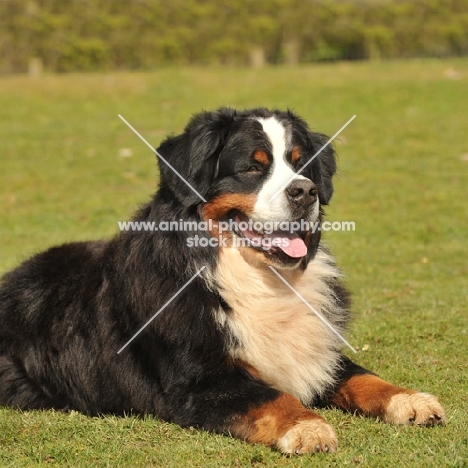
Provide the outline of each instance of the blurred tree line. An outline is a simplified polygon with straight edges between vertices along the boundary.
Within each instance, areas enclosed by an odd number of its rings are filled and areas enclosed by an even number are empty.
[[[47,70],[60,72],[120,69],[150,69],[167,64],[238,64],[287,63],[340,60],[459,56],[468,54],[468,0],[256,0],[252,1],[230,0],[0,0],[0,73],[27,71],[29,58],[39,57]]]

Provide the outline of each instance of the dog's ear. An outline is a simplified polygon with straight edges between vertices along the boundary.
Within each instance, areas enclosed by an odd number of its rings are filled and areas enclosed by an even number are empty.
[[[195,193],[195,189],[203,198],[211,185],[216,175],[219,154],[222,150],[227,140],[231,126],[237,111],[227,108],[223,108],[213,112],[203,112],[194,116],[186,127],[183,134],[166,139],[156,151],[171,165],[173,170],[163,161],[159,162],[161,180],[160,185],[161,190],[169,190],[179,202],[186,206],[197,204],[204,200]],[[181,176],[185,181],[181,180]]]
[[[318,188],[319,199],[321,205],[327,205],[332,197],[333,191],[333,187],[332,178],[336,172],[336,155],[334,150],[329,143],[314,159],[310,165],[312,169],[312,179]],[[325,135],[317,133],[308,132],[308,142],[313,156],[327,143],[328,139]]]

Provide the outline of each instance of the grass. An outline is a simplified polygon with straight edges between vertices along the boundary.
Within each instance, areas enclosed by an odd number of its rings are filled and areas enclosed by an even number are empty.
[[[334,198],[328,212],[328,220],[354,220],[356,232],[329,232],[324,236],[346,274],[346,281],[354,296],[354,323],[347,338],[359,349],[356,360],[392,382],[437,394],[447,410],[447,426],[429,429],[392,426],[330,410],[321,412],[337,430],[341,447],[336,454],[288,458],[261,446],[251,446],[230,438],[179,427],[150,418],[88,418],[77,413],[28,412],[0,409],[0,466],[107,466],[230,467],[259,466],[468,467],[468,380],[467,314],[466,307],[468,266],[466,260],[468,143],[466,138],[468,99],[468,60],[343,64],[290,68],[267,68],[262,70],[177,68],[148,73],[45,76],[35,80],[22,76],[0,78],[0,271],[7,271],[32,254],[60,242],[112,236],[117,230],[117,220],[127,220],[136,206],[148,198],[156,186],[157,172],[154,156],[116,116],[119,112],[155,146],[169,133],[180,131],[193,112],[225,105],[240,107],[264,106],[295,109],[315,129],[331,135],[356,113],[357,117],[337,141],[340,169]]]

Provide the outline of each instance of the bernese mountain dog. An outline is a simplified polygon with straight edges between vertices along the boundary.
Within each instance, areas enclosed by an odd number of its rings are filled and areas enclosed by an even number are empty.
[[[349,300],[333,258],[320,242],[320,229],[281,229],[281,223],[319,223],[333,192],[332,179],[336,169],[335,155],[325,136],[311,131],[303,120],[291,112],[260,108],[242,111],[226,108],[194,115],[181,135],[168,137],[156,151],[161,156],[159,189],[149,203],[138,210],[132,221],[155,225],[190,223],[192,230],[159,229],[122,231],[110,241],[70,243],[41,252],[4,276],[0,289],[0,404],[25,410],[36,409],[78,410],[88,415],[111,414],[149,414],[178,424],[228,434],[252,443],[262,443],[288,454],[335,451],[338,445],[334,429],[311,408],[332,406],[395,424],[442,425],[445,412],[435,396],[391,385],[344,356],[340,336],[347,331]],[[262,229],[268,222],[274,229]]]

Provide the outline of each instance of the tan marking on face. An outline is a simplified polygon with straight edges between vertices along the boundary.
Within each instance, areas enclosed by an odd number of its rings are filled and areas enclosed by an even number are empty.
[[[215,237],[225,239],[228,246],[232,246],[232,233],[228,231],[219,232],[219,227],[218,222],[224,220],[229,212],[234,209],[239,211],[248,216],[252,213],[256,200],[256,196],[251,194],[223,194],[206,203],[202,209],[202,216],[205,221],[212,220],[213,229],[209,231]]]
[[[269,161],[268,156],[266,152],[261,150],[257,150],[254,154],[254,157],[253,155],[254,160],[260,163],[265,166],[269,164]]]
[[[292,164],[295,164],[301,156],[300,151],[298,146],[295,146],[292,151],[292,152],[291,158]]]
[[[225,193],[206,203],[203,207],[203,218],[208,221],[210,219],[214,221],[219,221],[224,219],[229,211],[234,209],[239,211],[248,217],[249,217],[253,210],[256,200],[256,196],[251,194],[235,194]]]

